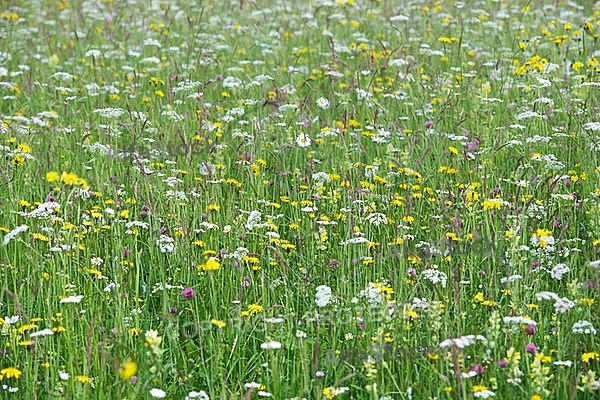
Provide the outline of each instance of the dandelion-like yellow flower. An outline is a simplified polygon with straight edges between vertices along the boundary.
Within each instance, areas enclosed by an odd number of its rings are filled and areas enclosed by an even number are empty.
[[[19,379],[22,374],[22,372],[18,369],[14,367],[10,367],[8,368],[2,369],[0,372],[0,381],[4,378],[12,378]]]
[[[133,361],[129,360],[125,362],[120,366],[118,373],[123,379],[128,380],[133,376],[136,374],[138,367],[137,363]]]

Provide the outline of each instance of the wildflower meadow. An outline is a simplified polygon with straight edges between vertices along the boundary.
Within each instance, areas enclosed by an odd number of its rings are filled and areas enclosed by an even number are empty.
[[[234,0],[64,0],[58,1],[2,0],[0,4],[0,399],[375,399],[595,399],[600,392],[600,2],[581,0]]]

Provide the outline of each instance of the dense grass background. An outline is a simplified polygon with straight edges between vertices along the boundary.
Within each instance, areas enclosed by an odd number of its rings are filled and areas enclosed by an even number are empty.
[[[196,1],[82,1],[40,2],[24,0],[0,3],[0,217],[2,278],[0,296],[0,393],[2,398],[165,398],[388,399],[466,398],[588,399],[600,392],[598,284],[600,239],[600,5],[591,2],[491,1]]]

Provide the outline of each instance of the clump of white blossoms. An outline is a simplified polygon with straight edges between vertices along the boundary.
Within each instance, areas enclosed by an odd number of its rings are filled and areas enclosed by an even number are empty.
[[[446,287],[447,279],[447,275],[443,272],[436,269],[426,269],[421,273],[424,278],[435,284],[440,283],[444,289]],[[433,266],[436,267],[438,266]]]
[[[170,253],[174,251],[175,247],[174,240],[172,237],[165,235],[160,235],[159,239],[157,239],[157,244],[159,248],[162,253]]]
[[[557,280],[561,280],[563,276],[564,275],[570,272],[569,268],[566,264],[562,263],[561,264],[557,264],[553,269],[549,272],[552,278]]]
[[[572,332],[576,334],[591,334],[596,335],[597,332],[593,325],[588,321],[586,320],[581,320],[577,322],[572,326]]]
[[[329,100],[323,97],[321,97],[317,99],[316,103],[319,108],[323,110],[327,110],[329,108],[330,104]]]
[[[315,301],[317,307],[324,307],[331,303],[332,293],[332,291],[330,287],[325,285],[321,285],[316,288]]]

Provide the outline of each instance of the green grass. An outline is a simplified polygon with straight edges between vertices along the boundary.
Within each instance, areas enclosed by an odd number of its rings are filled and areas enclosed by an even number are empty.
[[[175,398],[378,399],[474,398],[587,399],[600,392],[599,288],[600,212],[600,8],[587,2],[466,1],[461,8],[453,1],[175,2],[62,1],[56,4],[23,0],[0,3],[0,239],[1,286],[0,295],[0,398],[69,399]]]

